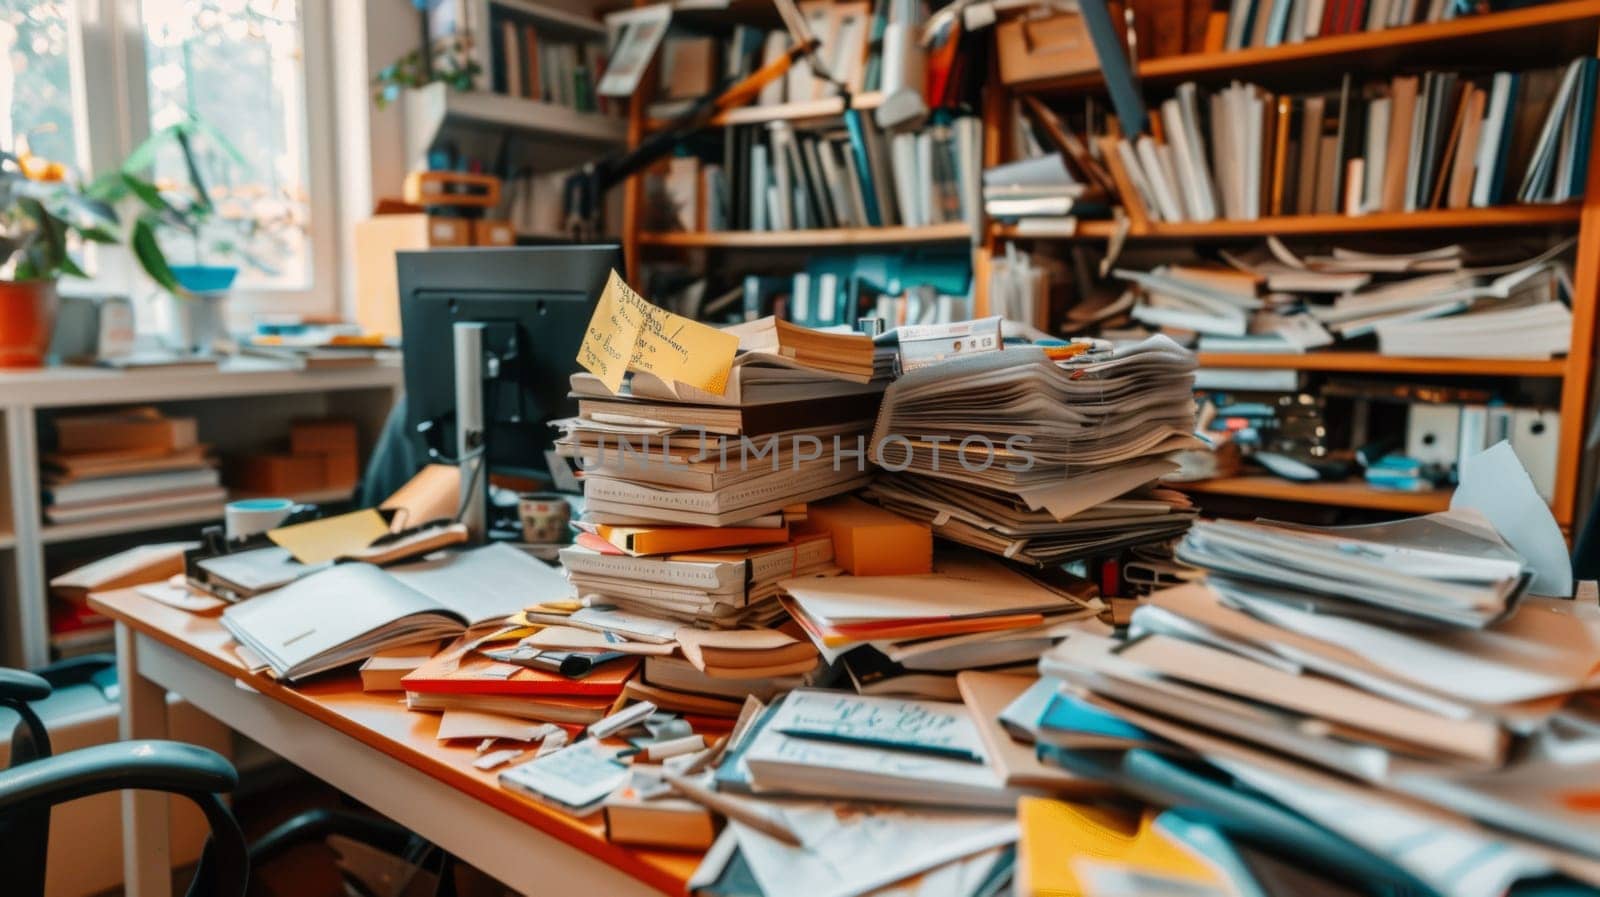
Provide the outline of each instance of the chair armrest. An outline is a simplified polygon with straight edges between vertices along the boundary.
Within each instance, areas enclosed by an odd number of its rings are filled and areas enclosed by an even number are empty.
[[[153,790],[194,795],[231,791],[238,783],[237,773],[229,762],[211,750],[187,744],[162,741],[128,741],[90,747],[27,763],[0,772],[0,814],[25,807],[50,806],[93,794],[124,790]]]
[[[34,670],[36,674],[47,681],[56,690],[91,682],[94,676],[115,665],[115,655],[108,653],[95,653],[61,660]]]
[[[50,683],[42,677],[22,670],[0,667],[0,701],[27,703],[48,697],[52,691]]]

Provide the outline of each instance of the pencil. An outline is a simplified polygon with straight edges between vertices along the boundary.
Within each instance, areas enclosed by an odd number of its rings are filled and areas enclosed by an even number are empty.
[[[759,806],[730,798],[712,791],[676,773],[663,771],[662,778],[684,797],[709,809],[747,825],[792,847],[804,847],[803,842],[783,821]]]

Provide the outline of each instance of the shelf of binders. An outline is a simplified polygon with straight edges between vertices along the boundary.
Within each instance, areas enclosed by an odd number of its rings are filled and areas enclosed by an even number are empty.
[[[778,231],[645,232],[638,234],[637,243],[641,246],[684,248],[715,248],[781,250],[803,250],[842,246],[887,245],[905,245],[970,241],[973,237],[973,228],[964,222],[952,222],[924,227],[876,227],[829,229],[801,229]]]
[[[1333,506],[1406,514],[1426,514],[1447,510],[1452,490],[1443,489],[1421,492],[1411,492],[1376,488],[1360,480],[1321,482],[1296,482],[1265,475],[1243,475],[1186,483],[1170,483],[1173,487],[1196,494]]]
[[[1442,376],[1519,377],[1558,379],[1564,377],[1567,363],[1565,359],[1491,359],[1388,356],[1368,351],[1323,350],[1301,354],[1200,352],[1197,357],[1201,366],[1207,368],[1257,369],[1386,374],[1421,374]]]
[[[1128,239],[1181,240],[1228,238],[1263,238],[1269,236],[1364,234],[1397,231],[1494,229],[1577,226],[1582,205],[1574,203],[1536,204],[1479,208],[1380,213],[1355,216],[1327,214],[1265,217],[1253,220],[1216,220],[1205,222],[1150,223],[1143,229],[1130,229]],[[1116,223],[1110,220],[1079,220],[1071,236],[1053,235],[1023,235],[1013,226],[997,223],[992,226],[998,239],[1083,239],[1106,240],[1115,235]]]
[[[755,124],[778,121],[801,121],[826,118],[842,115],[846,109],[843,97],[831,96],[811,100],[762,105],[751,105],[723,111],[711,118],[706,127],[718,127]],[[853,97],[850,107],[865,111],[877,108],[884,100],[881,92],[866,92]],[[660,130],[670,123],[665,120],[650,120],[645,127],[650,131]]]
[[[40,530],[41,542],[47,545],[93,538],[214,522],[223,519],[223,502],[215,504],[111,517],[80,522],[43,525]],[[347,488],[313,490],[289,496],[298,503],[315,504],[342,502],[350,500],[354,490]],[[229,494],[229,500],[259,496]]]
[[[1495,65],[1517,68],[1519,64],[1546,65],[1553,60],[1592,53],[1600,34],[1600,0],[1566,0],[1521,9],[1466,16],[1448,21],[1329,36],[1275,46],[1173,56],[1143,61],[1136,68],[1141,82],[1167,84],[1189,81],[1212,83],[1259,78],[1294,81],[1303,78],[1325,83],[1331,70],[1388,75],[1399,69],[1474,59],[1493,59]],[[1012,92],[1045,94],[1079,92],[1103,86],[1098,72],[1012,84]]]

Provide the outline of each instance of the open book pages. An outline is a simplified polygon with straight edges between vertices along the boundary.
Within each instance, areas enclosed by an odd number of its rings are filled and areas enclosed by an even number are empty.
[[[470,629],[497,623],[528,605],[569,596],[571,588],[553,567],[502,543],[383,570],[364,563],[339,564],[301,578],[281,588],[226,609],[221,622],[237,640],[260,656],[281,679],[297,680],[367,658],[380,650],[403,644],[457,636]]]
[[[738,336],[740,354],[780,358],[806,368],[828,372],[844,379],[867,383],[875,376],[874,349],[871,337],[861,333],[823,331],[794,324],[774,317],[768,317],[724,328],[724,332]]]

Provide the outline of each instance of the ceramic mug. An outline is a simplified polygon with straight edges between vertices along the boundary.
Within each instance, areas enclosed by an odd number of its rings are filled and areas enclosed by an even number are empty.
[[[562,494],[549,492],[520,494],[518,500],[518,510],[525,542],[536,544],[564,543],[568,541],[568,525],[571,514],[571,506]]]
[[[293,500],[285,498],[251,498],[229,502],[225,507],[225,536],[231,541],[262,533],[277,527],[294,512],[297,506]]]

